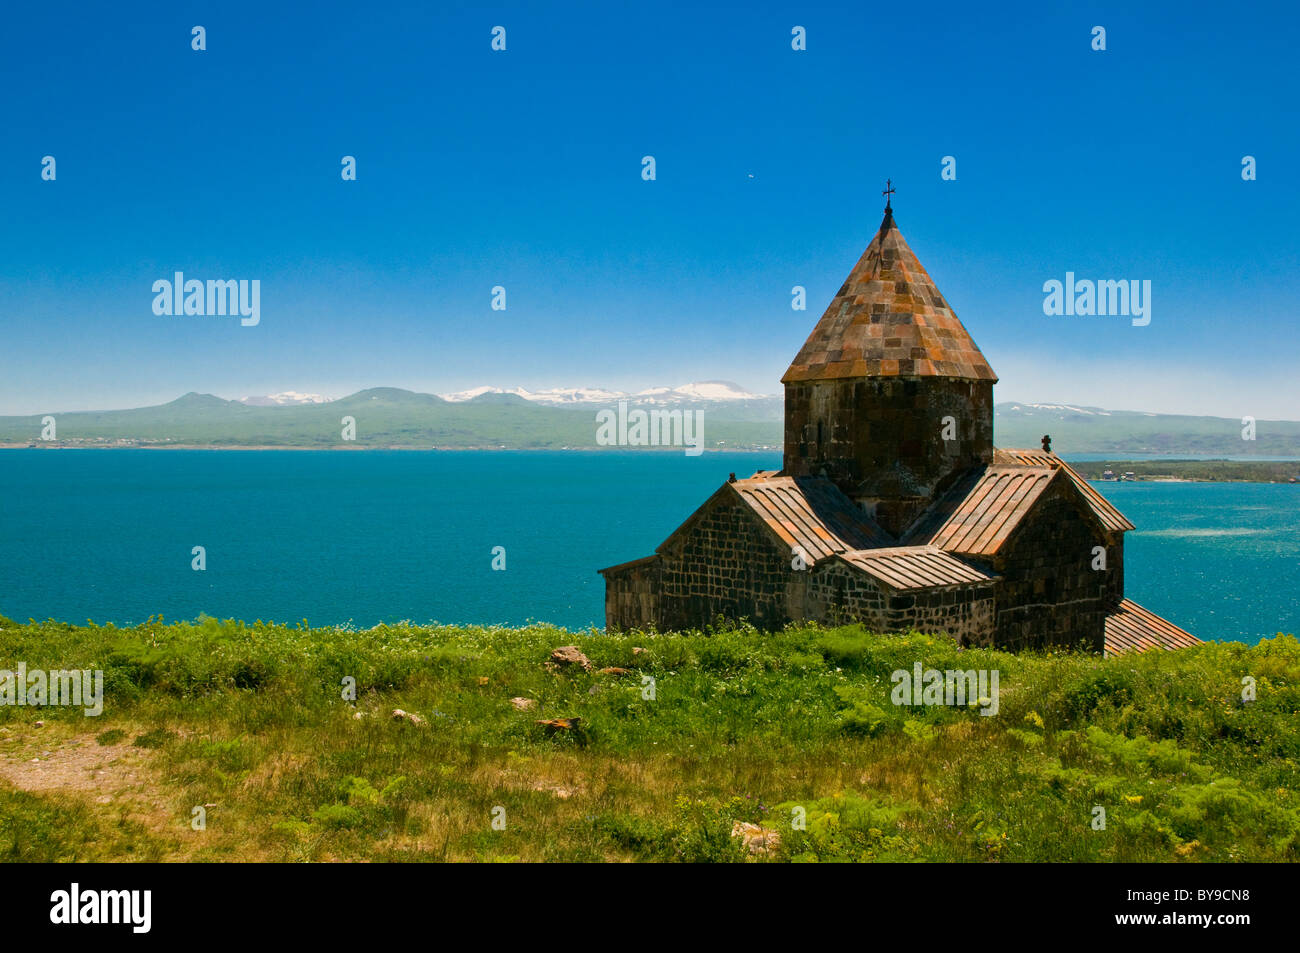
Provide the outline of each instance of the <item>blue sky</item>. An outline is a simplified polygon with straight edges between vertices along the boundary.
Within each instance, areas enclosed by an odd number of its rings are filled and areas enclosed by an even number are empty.
[[[779,393],[778,379],[878,226],[887,176],[901,230],[1001,377],[997,400],[1066,400],[1110,408],[1300,419],[1300,252],[1294,7],[1176,4],[925,5],[923,12],[884,11],[871,4],[285,4],[224,2],[12,7],[0,38],[4,131],[0,151],[0,414],[157,404],[191,390],[233,397],[298,389],[337,397],[371,385],[443,392],[479,385],[646,387],[725,378],[760,393]],[[260,279],[262,321],[153,315],[151,283],[180,269],[189,277]],[[1126,317],[1044,316],[1042,283],[1072,270],[1080,277],[1151,280],[1152,323],[1134,328]],[[807,287],[808,311],[791,311],[791,286]],[[357,181],[341,181],[341,156],[357,157]],[[507,311],[490,310],[492,286],[507,288]],[[193,25],[207,28],[207,51],[190,50]],[[494,25],[506,27],[507,52],[489,49]],[[1242,181],[1242,156],[1257,157],[1258,180]],[[656,157],[657,181],[641,180],[641,156]],[[790,49],[794,25],[807,28],[807,51]],[[944,155],[957,158],[957,180],[940,180]],[[1091,50],[1093,26],[1107,28],[1107,51]],[[41,181],[44,155],[56,157],[57,180]]]

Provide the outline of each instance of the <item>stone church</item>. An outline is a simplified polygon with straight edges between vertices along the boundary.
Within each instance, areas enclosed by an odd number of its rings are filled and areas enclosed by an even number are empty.
[[[1048,436],[1041,451],[994,448],[994,371],[899,232],[888,204],[881,227],[781,379],[785,387],[784,468],[737,479],[734,474],[650,556],[600,570],[606,582],[606,622],[609,630],[702,628],[722,620],[745,619],[768,631],[796,621],[861,622],[870,630],[946,631],[965,644],[1003,648],[1081,647],[1108,654],[1193,645],[1200,640],[1124,597],[1123,535],[1134,525],[1051,450]]]

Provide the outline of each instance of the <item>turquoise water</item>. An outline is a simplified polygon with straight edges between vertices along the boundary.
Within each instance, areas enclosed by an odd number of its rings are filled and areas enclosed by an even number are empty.
[[[1300,634],[1300,484],[1156,483],[1093,483],[1137,526],[1125,538],[1126,594],[1203,638],[1235,639],[1252,643],[1281,631]]]
[[[734,471],[740,476],[781,465],[779,454],[630,452],[317,452],[70,450],[0,450],[0,615],[131,624],[158,613],[183,620],[199,615],[367,627],[381,621],[520,624],[533,619],[576,628],[604,624],[601,567],[648,554]],[[1281,630],[1300,633],[1300,485],[1111,483],[1097,485],[1139,527],[1126,542],[1128,595],[1200,636],[1253,641]],[[205,546],[207,571],[191,570],[191,549]],[[495,546],[505,547],[506,571],[491,570]]]

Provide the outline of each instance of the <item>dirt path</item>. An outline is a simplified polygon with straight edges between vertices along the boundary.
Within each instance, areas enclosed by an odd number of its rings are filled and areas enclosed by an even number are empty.
[[[173,851],[178,847],[182,821],[163,795],[158,773],[150,763],[152,752],[126,742],[104,745],[97,742],[95,733],[67,734],[52,726],[0,729],[0,781],[34,795],[63,795],[84,800],[99,814],[111,816],[115,821],[130,821],[171,843]]]

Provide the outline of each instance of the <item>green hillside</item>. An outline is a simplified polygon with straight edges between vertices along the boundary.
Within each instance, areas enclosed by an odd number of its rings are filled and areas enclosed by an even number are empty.
[[[1128,411],[1108,411],[1097,408],[1051,409],[1026,404],[1004,403],[996,406],[995,429],[997,445],[1009,447],[1037,447],[1042,434],[1050,434],[1057,453],[1142,453],[1239,456],[1248,455],[1277,456],[1300,456],[1300,421],[1256,420],[1254,441],[1242,440],[1242,419],[1156,414]]]
[[[238,860],[811,861],[1299,861],[1300,837],[1300,643],[1292,636],[1107,660],[1083,653],[1021,654],[959,648],[943,636],[870,634],[858,628],[615,635],[572,633],[538,624],[524,629],[387,626],[361,631],[202,621],[123,628],[0,621],[0,665],[104,670],[103,714],[89,719],[79,709],[0,706],[0,861]],[[959,705],[894,705],[892,672],[925,669],[998,671],[997,713]],[[576,644],[592,666],[547,666],[553,649]],[[192,828],[195,806],[205,809],[206,830]],[[1246,676],[1254,680],[1256,700],[1241,698]],[[355,704],[342,697],[347,678],[355,679]]]
[[[372,388],[326,404],[256,407],[193,392],[162,406],[120,411],[55,413],[58,443],[71,446],[131,444],[227,447],[252,446],[321,448],[341,446],[367,447],[557,449],[566,447],[596,449],[596,415],[601,406],[555,407],[530,402],[514,395],[486,394],[464,402],[449,402],[437,396],[390,388]],[[780,446],[780,422],[725,418],[705,407],[705,446],[757,448]],[[0,444],[39,444],[42,415],[0,418]],[[342,418],[354,417],[357,437],[353,443],[342,440]],[[739,408],[737,416],[754,415],[753,409]]]

